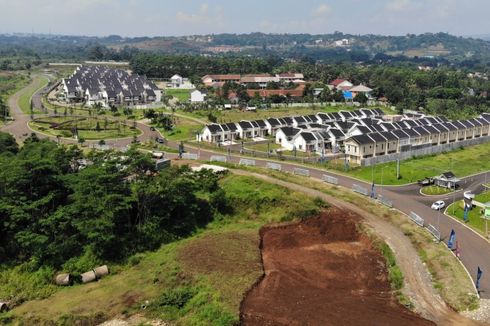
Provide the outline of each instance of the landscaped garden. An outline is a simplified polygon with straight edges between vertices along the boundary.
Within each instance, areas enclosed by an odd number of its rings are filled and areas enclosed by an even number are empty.
[[[73,116],[50,116],[36,119],[30,122],[30,127],[35,130],[43,133],[58,137],[69,138],[77,136],[82,139],[89,140],[110,139],[131,137],[140,135],[141,131],[134,126],[119,120],[114,120],[103,117]]]
[[[421,193],[425,195],[432,196],[442,195],[447,194],[452,192],[452,189],[450,189],[442,187],[435,185],[430,185],[432,186],[428,186],[421,188]]]
[[[472,228],[481,234],[485,236],[486,230],[486,222],[483,216],[482,208],[477,206],[472,209],[468,214],[468,220],[467,224]],[[446,213],[451,216],[463,222],[464,222],[464,204],[462,200],[452,204],[447,208]],[[490,191],[487,191],[481,194],[476,195],[474,200],[484,204],[490,201]]]

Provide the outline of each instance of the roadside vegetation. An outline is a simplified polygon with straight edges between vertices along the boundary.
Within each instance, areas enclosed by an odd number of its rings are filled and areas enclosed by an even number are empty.
[[[0,214],[5,218],[0,230],[3,236],[0,240],[0,299],[8,301],[13,310],[0,315],[0,323],[39,324],[53,322],[63,324],[96,324],[118,315],[143,314],[151,319],[160,319],[186,325],[232,325],[237,323],[239,307],[243,295],[262,274],[258,230],[264,224],[302,219],[319,213],[326,203],[250,177],[227,175],[219,177],[209,172],[191,172],[187,167],[171,168],[155,176],[148,176],[146,171],[152,171],[153,165],[147,156],[131,151],[124,154],[90,152],[87,157],[93,164],[79,171],[75,160],[83,156],[76,148],[57,147],[53,142],[30,139],[19,149],[12,137],[0,133],[1,150],[0,157]],[[109,264],[112,274],[96,283],[61,288],[52,284],[56,272],[68,272],[77,275],[101,264]]]
[[[478,206],[473,208],[468,214],[468,222],[464,222],[464,203],[462,200],[454,203],[448,206],[446,210],[446,214],[454,218],[455,218],[469,226],[477,232],[486,237],[488,237],[487,233],[487,224],[485,218],[483,218],[484,213],[484,209]],[[490,190],[475,196],[475,200],[483,204],[490,202]],[[488,227],[490,228],[490,224]]]
[[[40,89],[44,87],[48,84],[49,80],[45,76],[39,75],[34,75],[32,81],[33,82],[22,90],[18,102],[20,109],[26,114],[31,114],[31,101],[33,94],[37,92]],[[39,111],[33,108],[32,113],[39,113]]]

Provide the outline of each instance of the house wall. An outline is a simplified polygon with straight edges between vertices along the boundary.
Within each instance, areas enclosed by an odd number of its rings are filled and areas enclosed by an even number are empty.
[[[392,154],[385,155],[376,157],[363,159],[361,163],[362,166],[370,166],[373,164],[377,164],[395,161],[399,159],[404,160],[417,156],[432,155],[456,149],[462,146],[469,146],[481,144],[490,141],[490,136],[485,136],[483,137],[445,144],[434,146],[429,146],[424,148],[403,152]]]

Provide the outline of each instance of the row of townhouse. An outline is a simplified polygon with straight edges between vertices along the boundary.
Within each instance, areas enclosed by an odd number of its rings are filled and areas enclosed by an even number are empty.
[[[335,152],[342,144],[345,138],[344,132],[340,129],[329,126],[323,126],[320,128],[316,125],[313,124],[303,128],[285,127],[280,128],[276,134],[275,139],[275,143],[280,144],[283,149],[291,151],[297,151],[313,153],[324,154],[330,151]]]
[[[406,152],[433,146],[443,145],[476,138],[489,136],[490,132],[490,114],[482,114],[479,118],[475,118],[466,120],[448,121],[431,124],[414,126],[380,132],[374,132],[354,135],[345,140],[344,144],[345,152],[350,162],[357,164],[361,164],[363,159],[390,154]]]
[[[381,121],[381,118],[384,113],[378,109],[362,109],[351,111],[343,111],[332,113],[321,113],[309,115],[275,118],[271,118],[260,120],[248,121],[244,120],[235,123],[213,124],[206,125],[202,131],[197,137],[197,140],[206,142],[215,143],[232,142],[238,140],[242,140],[274,136],[281,128],[288,127],[304,129],[311,129],[327,131],[330,129],[337,129],[342,130],[343,135],[351,128],[357,124],[364,123],[368,123],[365,121]]]

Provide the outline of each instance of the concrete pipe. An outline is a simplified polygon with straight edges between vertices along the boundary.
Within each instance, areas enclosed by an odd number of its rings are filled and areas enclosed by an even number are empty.
[[[7,303],[3,302],[0,302],[0,312],[5,312],[9,310]]]
[[[96,267],[94,270],[95,273],[97,278],[99,279],[109,274],[109,270],[107,265],[102,265],[104,266]]]
[[[64,273],[60,274],[58,274],[55,279],[55,283],[58,285],[63,286],[67,286],[71,284],[71,279],[70,274]]]
[[[80,275],[82,283],[87,283],[92,282],[97,280],[97,277],[94,271],[92,270],[90,271],[89,271]]]

